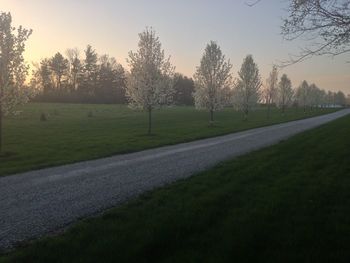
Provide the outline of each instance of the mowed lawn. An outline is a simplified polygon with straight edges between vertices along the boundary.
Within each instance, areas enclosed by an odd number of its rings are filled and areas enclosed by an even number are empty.
[[[110,211],[99,217],[85,220],[58,236],[42,239],[1,258],[0,262],[248,262],[350,262],[350,160],[350,115],[328,124],[295,136],[274,146],[248,154],[222,164],[212,169],[171,185],[146,194],[137,199]]]
[[[5,118],[4,123],[4,153],[0,158],[0,175],[4,175],[29,170],[107,156],[115,154],[136,151],[158,146],[183,142],[281,122],[288,121],[330,112],[335,110],[317,110],[311,111],[306,114],[301,110],[289,109],[284,116],[278,109],[272,110],[271,116],[268,120],[266,109],[256,110],[250,114],[248,121],[244,121],[242,114],[231,109],[226,109],[215,114],[216,123],[213,127],[209,127],[209,114],[204,111],[198,111],[191,107],[173,107],[155,111],[153,118],[153,136],[147,136],[148,117],[146,112],[134,111],[123,105],[95,105],[31,103],[18,109],[22,113],[18,116]],[[47,117],[47,121],[40,121],[40,116],[43,112]]]

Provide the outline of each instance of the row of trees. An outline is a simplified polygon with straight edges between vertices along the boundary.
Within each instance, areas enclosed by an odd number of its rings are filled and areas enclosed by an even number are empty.
[[[276,106],[280,108],[283,114],[287,107],[294,105],[300,107],[305,111],[312,108],[345,106],[347,102],[344,93],[340,91],[338,92],[326,91],[319,88],[314,84],[309,85],[306,81],[303,81],[300,86],[295,89],[292,88],[292,82],[285,73],[278,79],[278,70],[276,66],[273,67],[264,85],[261,80],[258,67],[253,58],[252,55],[248,55],[244,60],[240,70],[236,79],[232,80],[231,70],[232,66],[229,60],[225,60],[225,57],[218,46],[215,42],[210,42],[207,46],[205,50],[199,66],[195,75],[195,91],[194,95],[197,108],[203,108],[209,110],[210,114],[210,120],[213,121],[213,113],[218,110],[226,106],[232,105],[243,112],[246,118],[248,118],[248,113],[259,103],[266,104],[269,117],[271,106]]]
[[[266,82],[266,84],[262,91],[261,101],[267,105],[269,114],[271,105],[274,105],[282,109],[284,113],[285,108],[292,105],[302,107],[304,111],[314,108],[337,107],[347,105],[347,100],[344,93],[341,91],[335,92],[322,90],[314,84],[309,85],[305,79],[294,91],[291,81],[286,74],[283,74],[279,82],[278,81],[278,72],[276,67],[274,66]]]
[[[152,109],[171,104],[184,105],[194,105],[199,109],[207,109],[210,114],[210,121],[214,122],[214,112],[228,106],[233,106],[244,113],[245,120],[249,113],[259,102],[267,105],[268,117],[270,113],[271,106],[278,106],[283,113],[287,107],[293,105],[301,107],[305,110],[317,107],[330,107],[336,105],[346,105],[345,95],[340,91],[336,93],[319,89],[314,83],[310,85],[304,80],[300,86],[294,90],[291,81],[285,73],[279,80],[277,66],[273,67],[265,83],[262,82],[258,66],[251,55],[246,56],[238,73],[238,77],[234,79],[231,72],[232,66],[230,60],[226,59],[217,43],[212,41],[207,45],[194,75],[193,79],[175,73],[175,68],[171,65],[170,57],[166,57],[159,39],[152,28],[148,28],[139,35],[139,49],[135,52],[129,52],[128,64],[130,68],[130,72],[125,71],[121,65],[107,55],[99,56],[89,44],[84,52],[84,58],[80,59],[80,52],[76,49],[68,49],[65,57],[58,52],[51,59],[44,59],[36,66],[31,81],[31,88],[39,91],[35,100],[48,101],[114,103],[128,103],[133,108],[139,108],[148,112],[149,118],[149,125],[148,132],[151,133],[152,125]]]
[[[177,105],[194,105],[198,108],[208,108],[212,122],[214,112],[225,106],[233,105],[244,112],[246,117],[253,106],[258,103],[267,104],[268,116],[272,105],[280,107],[283,113],[289,105],[298,105],[304,108],[319,106],[345,105],[346,101],[345,96],[342,92],[334,93],[321,90],[314,84],[308,85],[306,81],[297,89],[293,90],[291,82],[286,73],[278,81],[278,70],[275,65],[264,85],[261,80],[258,67],[250,54],[245,58],[236,80],[232,79],[231,71],[232,65],[229,60],[226,60],[219,47],[215,42],[210,42],[206,48],[193,79],[174,72],[167,78],[173,78],[171,96],[167,96],[166,101],[159,104],[169,104],[170,100]],[[128,103],[127,93],[126,95],[128,74],[124,69],[115,59],[105,55],[99,56],[89,44],[84,52],[84,59],[80,58],[80,53],[78,49],[67,49],[65,58],[62,54],[57,53],[51,58],[46,58],[36,65],[30,82],[33,89],[38,91],[35,101],[73,102],[116,103]],[[143,39],[142,41],[156,42],[152,39]],[[154,32],[147,32],[155,38]],[[162,53],[153,49],[154,53]],[[132,99],[130,104],[134,104]]]
[[[262,82],[258,67],[251,55],[246,56],[238,73],[238,78],[233,79],[231,71],[232,67],[231,61],[227,59],[216,42],[211,41],[206,48],[194,75],[194,88],[193,97],[196,108],[209,110],[210,116],[210,122],[214,121],[214,113],[226,106],[232,105],[243,112],[246,120],[250,111],[259,103],[266,103],[269,114],[271,105],[279,106],[283,113],[287,107],[293,105],[302,107],[304,110],[321,107],[330,107],[336,104],[344,106],[346,102],[345,95],[341,92],[335,93],[319,89],[314,83],[310,85],[305,81],[294,91],[291,81],[285,73],[279,80],[277,67],[273,67],[265,86]],[[130,105],[135,108],[139,108],[147,111],[149,115],[149,128],[147,132],[151,133],[152,110],[163,105],[167,105],[171,103],[174,96],[174,69],[171,65],[169,57],[165,57],[159,39],[152,29],[147,29],[140,34],[139,49],[135,52],[129,52],[129,59],[130,73],[126,87],[126,92]]]

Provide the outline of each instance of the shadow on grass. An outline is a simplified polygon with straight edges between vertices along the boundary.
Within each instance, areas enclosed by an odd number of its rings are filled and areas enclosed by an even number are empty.
[[[220,122],[216,121],[210,121],[207,126],[209,128],[221,128],[224,126],[220,125]]]
[[[152,133],[150,134],[148,133],[144,133],[146,134],[142,134],[138,135],[138,137],[151,138],[157,137],[160,136],[156,133]]]

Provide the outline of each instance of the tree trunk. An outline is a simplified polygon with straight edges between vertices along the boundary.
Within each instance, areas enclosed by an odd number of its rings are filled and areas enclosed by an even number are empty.
[[[2,152],[2,106],[0,101],[0,155]]]
[[[57,78],[57,90],[60,91],[61,91],[61,79],[59,75]]]
[[[149,123],[148,121],[148,133],[150,136],[152,129],[152,110],[150,107],[148,110]]]
[[[270,116],[270,104],[268,104],[267,108],[268,106],[268,110],[267,117],[269,120]]]
[[[210,121],[213,122],[214,121],[214,117],[213,114],[214,116],[213,110],[210,110]]]

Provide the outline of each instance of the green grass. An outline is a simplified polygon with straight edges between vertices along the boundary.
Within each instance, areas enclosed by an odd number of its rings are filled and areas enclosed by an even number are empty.
[[[290,110],[283,116],[277,109],[273,110],[270,119],[267,119],[266,110],[259,110],[252,112],[248,121],[244,121],[241,113],[228,109],[215,114],[217,122],[214,127],[208,127],[209,116],[207,112],[197,111],[192,107],[173,107],[154,112],[154,136],[147,136],[147,113],[133,111],[125,106],[119,105],[90,105],[68,104],[47,104],[31,103],[21,108],[22,113],[18,116],[6,118],[4,122],[4,152],[8,153],[0,158],[0,176],[8,174],[40,168],[107,156],[115,154],[136,151],[159,146],[193,140],[276,123],[317,115],[335,110],[319,110],[305,114],[301,111]],[[40,121],[41,112],[48,116],[48,121]],[[92,112],[92,117],[87,116]]]
[[[226,162],[208,171],[144,195],[139,198],[109,212],[102,216],[82,221],[62,235],[42,239],[1,258],[1,262],[163,262],[350,262],[350,159],[350,115],[313,130],[301,134],[279,144]]]

